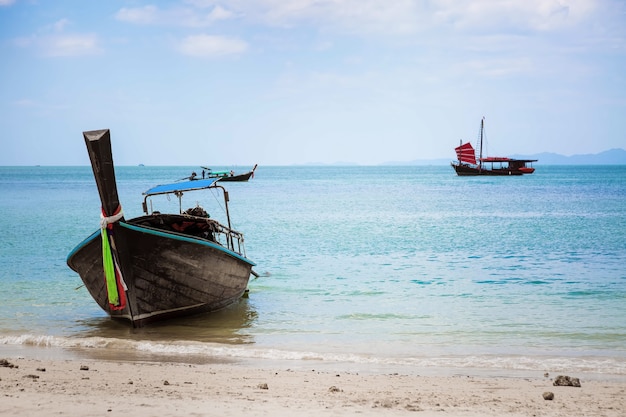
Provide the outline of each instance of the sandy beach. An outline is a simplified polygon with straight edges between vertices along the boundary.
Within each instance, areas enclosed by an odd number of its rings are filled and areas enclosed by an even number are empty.
[[[443,376],[367,373],[280,367],[258,367],[236,364],[186,364],[182,363],[81,359],[51,359],[17,357],[0,357],[0,386],[3,399],[0,403],[0,416],[48,416],[52,415],[93,416],[139,415],[144,416],[325,416],[352,415],[369,416],[394,415],[443,416],[626,416],[626,380],[580,379],[581,387],[552,385],[557,375],[543,375],[535,378],[517,377],[510,378],[466,375]],[[551,401],[543,398],[547,391],[555,395]]]

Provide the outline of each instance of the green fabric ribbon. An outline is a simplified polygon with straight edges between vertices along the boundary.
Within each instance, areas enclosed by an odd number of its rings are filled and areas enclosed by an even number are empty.
[[[102,245],[102,252],[103,264],[108,295],[109,302],[111,305],[118,306],[120,305],[120,301],[116,279],[115,269],[113,259],[113,257],[108,237],[107,229],[106,227],[101,229]]]

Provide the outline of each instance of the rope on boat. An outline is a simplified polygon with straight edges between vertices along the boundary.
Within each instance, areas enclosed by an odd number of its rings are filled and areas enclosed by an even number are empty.
[[[105,216],[104,210],[102,210],[101,215],[100,226],[101,224],[101,229],[107,228],[109,224],[112,224],[120,220],[124,215],[120,205],[113,216]]]

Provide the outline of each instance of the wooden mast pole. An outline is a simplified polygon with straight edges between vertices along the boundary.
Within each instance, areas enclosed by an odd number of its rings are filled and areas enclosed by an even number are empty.
[[[481,120],[480,138],[480,142],[479,161],[479,170],[481,173],[482,169],[482,165],[483,147],[483,140],[484,120],[484,116]]]

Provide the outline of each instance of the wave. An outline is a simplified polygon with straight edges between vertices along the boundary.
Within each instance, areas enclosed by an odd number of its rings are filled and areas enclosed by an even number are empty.
[[[519,373],[534,375],[549,373],[554,374],[559,373],[580,374],[622,378],[626,377],[626,357],[620,356],[611,357],[605,356],[502,355],[497,354],[398,356],[375,355],[344,352],[301,351],[246,345],[232,345],[191,341],[142,341],[101,337],[66,337],[23,334],[24,335],[0,336],[0,345],[29,347],[42,349],[53,348],[71,352],[80,351],[94,357],[123,360],[169,361],[191,363],[239,361],[250,362],[260,366],[259,361],[278,362],[293,366],[299,366],[311,362],[339,367],[344,366],[362,371],[416,373],[441,372],[454,370],[461,373],[483,373],[505,375]]]

